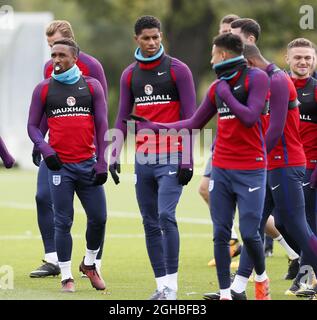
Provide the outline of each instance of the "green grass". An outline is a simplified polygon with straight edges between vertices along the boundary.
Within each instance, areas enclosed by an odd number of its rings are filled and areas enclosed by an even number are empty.
[[[106,185],[108,217],[102,269],[103,276],[109,289],[107,294],[101,293],[91,288],[89,280],[80,278],[78,266],[85,252],[85,242],[84,238],[86,219],[77,200],[75,204],[75,218],[72,232],[75,236],[73,240],[72,269],[76,286],[76,294],[60,294],[60,278],[38,279],[29,279],[29,272],[39,266],[43,257],[43,248],[37,223],[34,197],[36,184],[36,171],[28,171],[14,170],[10,171],[0,170],[0,266],[9,265],[13,267],[14,273],[14,289],[10,290],[0,289],[0,299],[84,299],[117,300],[146,299],[154,292],[155,283],[153,274],[146,251],[142,224],[135,197],[133,175],[129,173],[121,174],[121,183],[116,187],[110,178]],[[191,184],[184,189],[177,211],[177,217],[200,219],[200,223],[191,223],[180,220],[179,225],[181,241],[179,276],[179,291],[178,298],[191,300],[202,299],[202,293],[218,290],[215,268],[207,268],[207,263],[212,255],[210,218],[208,209],[201,199],[197,192],[200,176],[195,176]],[[287,260],[284,253],[276,243],[273,257],[267,259],[267,270],[271,280],[272,299],[295,299],[284,296],[284,291],[290,286],[291,282],[282,279],[287,267]],[[249,298],[253,299],[253,283],[249,283],[248,294]]]

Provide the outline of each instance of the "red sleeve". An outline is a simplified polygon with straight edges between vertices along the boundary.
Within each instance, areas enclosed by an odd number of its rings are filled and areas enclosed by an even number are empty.
[[[130,71],[127,76],[127,84],[130,89],[131,89],[132,79],[133,70],[130,70]]]
[[[170,70],[170,72],[171,76],[173,81],[174,81],[175,84],[176,82],[176,75],[174,70],[173,69],[172,67]]]
[[[48,90],[48,84],[49,86],[48,82],[46,85],[45,83],[41,91],[41,101],[44,106],[46,103],[47,96]]]

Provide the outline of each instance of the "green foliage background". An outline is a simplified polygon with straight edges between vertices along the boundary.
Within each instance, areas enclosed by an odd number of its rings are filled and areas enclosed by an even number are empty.
[[[193,73],[197,91],[198,105],[209,84],[214,77],[209,64],[212,38],[218,33],[218,23],[222,16],[231,13],[235,13],[242,17],[250,17],[257,20],[263,29],[258,44],[264,55],[278,64],[282,67],[286,67],[284,60],[285,48],[288,42],[297,37],[304,36],[317,43],[317,2],[300,0],[270,0],[262,1],[240,0],[197,0],[193,1],[185,0],[84,0],[9,0],[4,3],[12,5],[15,11],[52,11],[56,19],[65,19],[70,21],[74,29],[76,39],[82,50],[98,58],[103,64],[109,87],[109,94],[110,124],[112,125],[115,119],[118,105],[120,76],[124,68],[133,61],[133,55],[135,48],[135,43],[133,39],[133,29],[135,21],[139,16],[146,14],[154,15],[161,19],[163,28],[165,47],[168,53],[187,63]],[[314,30],[302,30],[298,24],[302,16],[298,11],[302,5],[310,5],[314,8],[316,21]]]

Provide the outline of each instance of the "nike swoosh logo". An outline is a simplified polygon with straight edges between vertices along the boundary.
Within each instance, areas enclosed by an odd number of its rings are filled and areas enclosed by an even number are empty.
[[[302,96],[307,96],[311,94],[312,93],[302,93]]]
[[[242,86],[240,85],[235,87],[234,86],[234,90],[236,90],[240,88]]]
[[[249,192],[253,192],[261,188],[261,187],[250,188],[250,186],[248,190]]]
[[[279,184],[273,187],[271,187],[272,192],[273,191],[281,185]]]
[[[86,88],[87,87],[78,87],[79,90],[82,90]]]
[[[166,71],[164,72],[160,72],[156,73],[159,75],[157,76],[160,76],[166,73]]]
[[[177,171],[176,171],[169,171],[169,173],[167,174],[172,175],[177,173]]]
[[[310,182],[306,183],[302,183],[303,188],[304,187],[310,184]]]

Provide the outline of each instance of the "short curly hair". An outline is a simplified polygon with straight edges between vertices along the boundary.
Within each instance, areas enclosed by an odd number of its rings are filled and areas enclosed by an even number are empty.
[[[241,55],[243,51],[244,47],[244,45],[241,39],[238,35],[236,35],[229,33],[225,33],[215,37],[213,41],[213,45],[224,49],[232,52],[238,55]]]
[[[56,40],[53,44],[53,46],[59,44],[69,46],[74,55],[74,56],[78,57],[80,50],[78,45],[74,40],[67,38],[61,38],[63,39]]]
[[[161,28],[161,23],[159,19],[153,16],[148,15],[146,16],[142,16],[138,18],[136,22],[134,27],[135,35],[137,35],[141,34],[143,29],[148,29],[157,28],[160,32]]]

